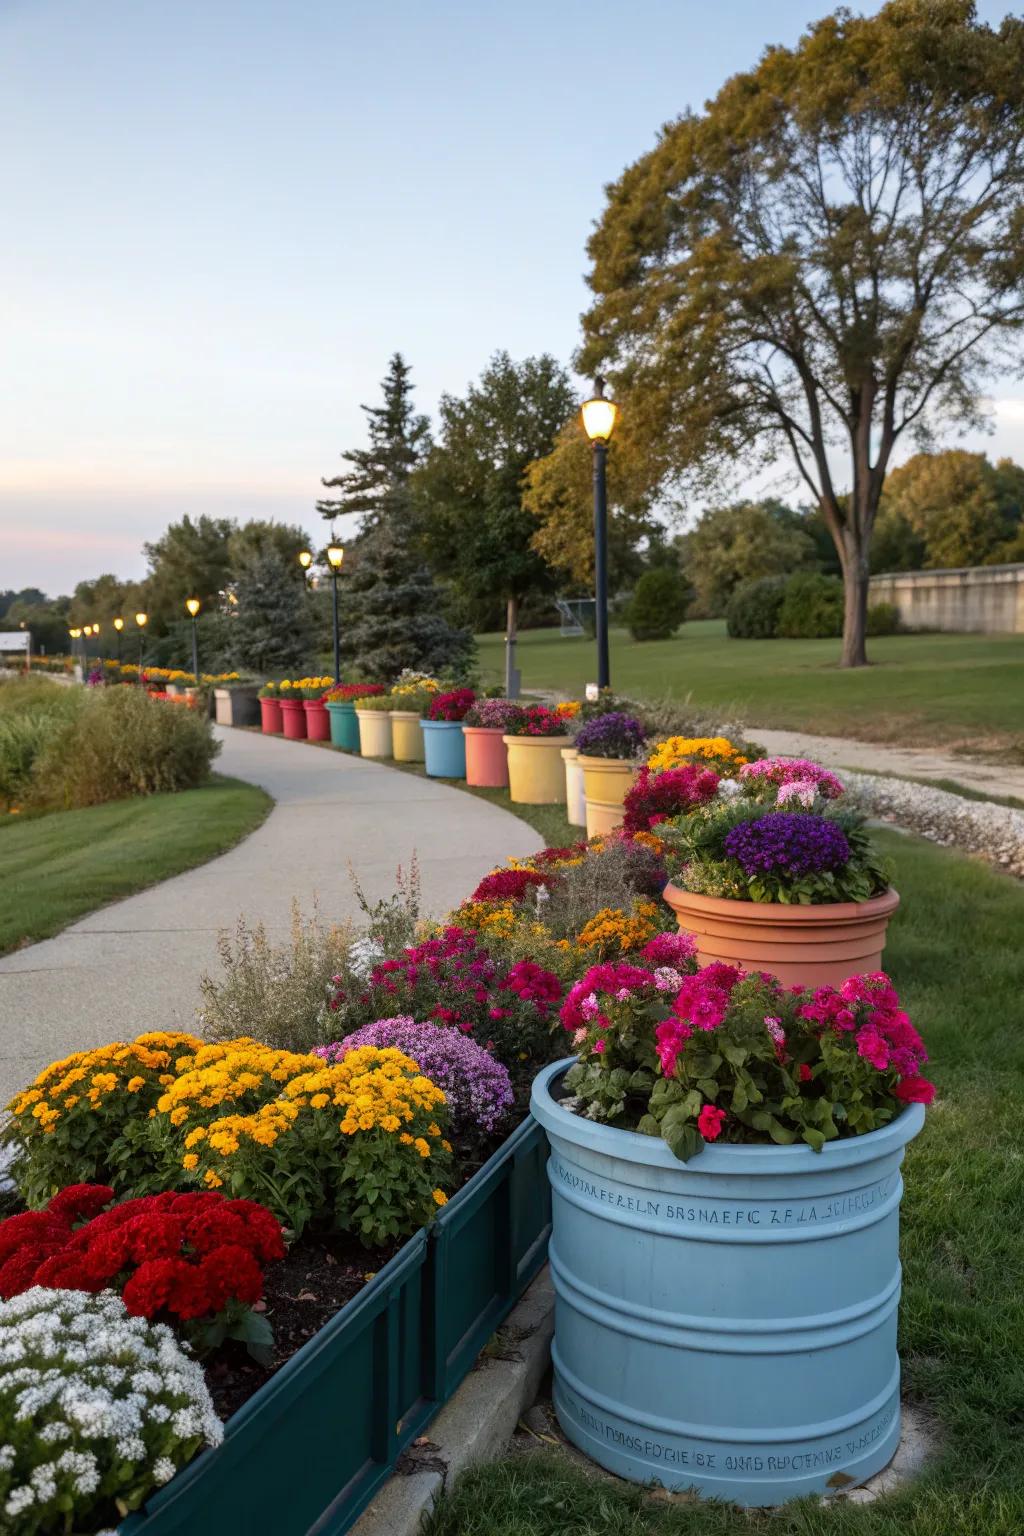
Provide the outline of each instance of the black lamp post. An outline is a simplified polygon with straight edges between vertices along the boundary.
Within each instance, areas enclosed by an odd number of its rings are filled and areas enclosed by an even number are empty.
[[[198,662],[197,618],[201,605],[200,600],[194,596],[186,600],[186,608],[191,617],[192,625],[192,641],[193,671],[195,687],[199,687],[200,680]]]
[[[598,687],[604,689],[610,687],[610,671],[608,633],[607,523],[606,467],[607,447],[616,423],[618,407],[604,396],[604,379],[599,375],[595,379],[595,394],[582,405],[582,417],[584,429],[593,446],[593,463],[595,564],[595,594],[596,602],[595,623],[597,647]]]
[[[123,617],[117,617],[113,619],[113,624],[116,634],[116,659],[120,667],[122,657],[121,646],[121,638],[124,627],[124,621]]]
[[[145,630],[145,626],[147,622],[148,616],[145,612],[137,612],[135,615],[135,621],[139,631],[139,668],[138,677],[139,687],[143,686],[144,637]]]
[[[344,555],[344,549],[332,542],[325,551],[332,578],[333,624],[334,679],[336,686],[340,681],[340,640],[338,594],[338,578]]]

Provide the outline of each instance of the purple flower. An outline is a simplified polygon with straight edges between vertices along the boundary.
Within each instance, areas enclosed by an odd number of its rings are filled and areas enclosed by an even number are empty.
[[[623,713],[611,712],[597,717],[585,723],[576,735],[575,746],[581,754],[588,756],[615,758],[633,758],[640,750],[646,741],[646,733],[640,721]]]
[[[747,876],[782,874],[794,880],[809,874],[839,869],[846,865],[852,855],[843,830],[834,823],[817,816],[784,812],[771,812],[756,820],[739,823],[730,830],[724,839],[724,851],[728,857],[736,859]]]
[[[411,1016],[402,1015],[366,1025],[342,1041],[314,1049],[315,1053],[332,1064],[340,1061],[351,1050],[364,1045],[398,1048],[417,1062],[423,1074],[444,1091],[454,1126],[471,1125],[490,1133],[498,1126],[513,1103],[513,1093],[508,1070],[472,1039],[456,1028],[416,1022]]]

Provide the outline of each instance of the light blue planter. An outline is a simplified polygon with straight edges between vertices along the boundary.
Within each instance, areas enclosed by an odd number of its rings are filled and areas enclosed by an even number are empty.
[[[923,1106],[909,1106],[889,1127],[828,1145],[819,1155],[802,1146],[713,1146],[683,1165],[660,1140],[599,1125],[562,1109],[548,1090],[571,1063],[563,1061],[543,1071],[534,1082],[531,1110],[549,1135],[553,1214],[550,1260],[555,1289],[554,1402],[567,1437],[598,1463],[624,1478],[760,1507],[865,1481],[892,1458],[900,1438],[899,1367],[896,1345],[900,1276],[898,1248],[903,1149],[924,1123]]]
[[[423,719],[421,723],[423,732],[426,772],[428,776],[457,779],[466,777],[466,758],[465,741],[461,721],[436,721]]]
[[[357,754],[360,750],[359,725],[353,701],[328,701],[326,705],[330,720],[331,744]]]

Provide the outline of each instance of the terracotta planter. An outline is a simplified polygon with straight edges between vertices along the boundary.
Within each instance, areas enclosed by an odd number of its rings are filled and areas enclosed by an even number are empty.
[[[280,700],[274,697],[263,697],[258,700],[260,708],[260,722],[263,733],[268,734],[280,734],[283,730],[283,724]]]
[[[608,833],[621,826],[624,818],[623,803],[625,796],[637,778],[638,768],[632,759],[594,757],[579,753],[577,760],[583,776],[586,813],[586,828],[588,838]]]
[[[282,698],[280,702],[281,706],[284,736],[288,739],[297,740],[306,740],[306,717],[304,707],[304,700],[300,698]]]
[[[359,723],[360,752],[363,757],[372,758],[390,758],[392,754],[392,725],[390,712],[380,710],[361,710],[357,708],[355,712]]]
[[[479,787],[508,787],[508,758],[502,729],[463,726],[466,752],[466,776],[467,784]]]
[[[506,735],[502,739],[507,748],[510,797],[513,802],[525,804],[564,804],[566,800],[566,783],[561,751],[571,743],[568,736],[532,736]]]
[[[319,741],[330,741],[330,718],[327,713],[326,706],[322,699],[309,700],[305,698],[303,705],[306,717],[306,732],[308,740]]]
[[[773,973],[784,985],[837,986],[850,975],[880,970],[888,922],[900,903],[898,893],[891,889],[863,903],[840,903],[808,906],[748,902],[691,894],[669,883],[663,896],[675,913],[680,930],[694,934],[701,965],[718,961]]]
[[[395,761],[404,762],[423,762],[425,758],[424,742],[419,711],[392,710],[390,714],[392,733],[392,755]]]
[[[564,765],[566,789],[567,820],[573,825],[582,827],[586,825],[586,803],[584,789],[583,772],[579,762],[579,754],[576,748],[562,748],[561,755]]]

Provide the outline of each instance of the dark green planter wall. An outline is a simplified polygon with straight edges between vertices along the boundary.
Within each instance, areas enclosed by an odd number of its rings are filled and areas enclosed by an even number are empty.
[[[461,1383],[482,1348],[545,1261],[550,1224],[550,1192],[545,1170],[547,1140],[536,1122],[529,1118],[440,1213],[433,1225],[414,1236],[391,1262],[228,1421],[223,1445],[200,1456],[119,1529],[126,1536],[343,1536],[391,1471],[399,1456]]]

